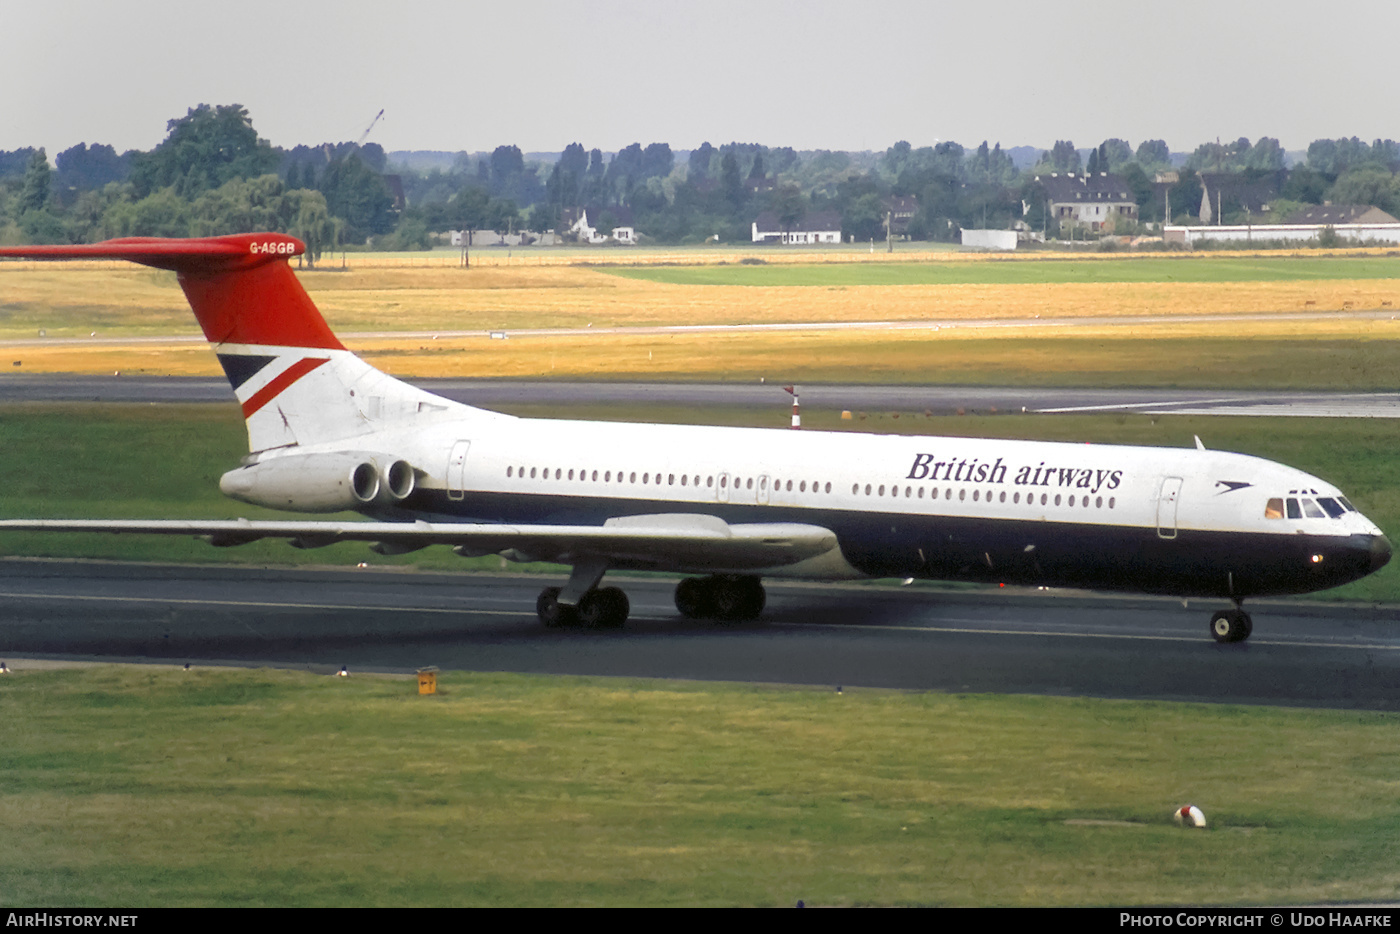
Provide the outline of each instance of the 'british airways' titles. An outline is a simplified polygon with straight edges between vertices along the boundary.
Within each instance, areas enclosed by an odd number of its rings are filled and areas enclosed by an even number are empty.
[[[932,453],[920,453],[915,456],[906,479],[921,480],[1005,484],[1011,468],[1000,457],[993,462],[986,462],[976,459],[952,459],[937,461]],[[1122,482],[1122,470],[1114,470],[1048,465],[1043,461],[1034,466],[1026,465],[1018,468],[1011,482],[1017,486],[1076,488],[1096,493],[1102,489],[1115,490]]]

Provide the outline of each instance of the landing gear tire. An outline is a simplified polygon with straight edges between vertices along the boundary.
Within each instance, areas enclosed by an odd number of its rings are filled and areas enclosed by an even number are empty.
[[[1252,618],[1241,609],[1218,611],[1212,618],[1210,624],[1211,635],[1217,643],[1225,644],[1242,642],[1249,638],[1252,632]]]
[[[688,578],[681,581],[676,588],[675,599],[677,608],[682,615],[689,619],[710,618],[728,621],[755,619],[762,611],[766,602],[766,594],[759,578],[750,576],[718,575],[706,578]]]
[[[755,618],[761,613],[766,601],[766,594],[758,578],[754,577],[726,577],[715,577],[713,585],[715,615],[720,619],[728,621],[748,620]]]
[[[559,603],[558,598],[562,588],[556,587],[547,587],[539,594],[536,607],[538,617],[543,625],[549,628],[562,628],[577,625],[579,613],[577,608]]]
[[[701,619],[709,616],[713,613],[711,594],[706,580],[699,578],[684,578],[678,584],[675,591],[675,604],[681,615],[689,619]]]
[[[616,587],[607,587],[590,591],[580,600],[577,610],[578,621],[583,627],[591,629],[606,629],[621,628],[625,623],[630,611],[630,602],[623,591]]]

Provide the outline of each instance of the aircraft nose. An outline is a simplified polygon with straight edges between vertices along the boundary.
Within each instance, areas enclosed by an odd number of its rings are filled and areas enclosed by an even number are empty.
[[[1371,560],[1371,568],[1373,572],[1380,569],[1388,563],[1392,556],[1392,547],[1385,535],[1373,535],[1371,539],[1369,548]]]

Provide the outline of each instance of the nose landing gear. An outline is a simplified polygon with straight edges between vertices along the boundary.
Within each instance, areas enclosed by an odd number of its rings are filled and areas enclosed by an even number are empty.
[[[1210,623],[1211,636],[1220,644],[1243,642],[1248,639],[1252,632],[1252,621],[1250,615],[1237,606],[1234,610],[1221,610],[1212,616]]]

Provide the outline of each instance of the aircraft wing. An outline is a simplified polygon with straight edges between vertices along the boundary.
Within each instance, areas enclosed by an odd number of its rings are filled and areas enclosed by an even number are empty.
[[[742,571],[790,565],[836,550],[836,534],[822,527],[795,523],[729,524],[716,516],[685,514],[662,514],[613,518],[601,526],[406,522],[202,520],[104,520],[26,519],[0,520],[0,531],[28,531],[132,533],[197,536],[216,546],[233,546],[267,538],[280,538],[299,548],[319,547],[345,541],[364,541],[381,554],[402,554],[435,544],[449,545],[464,556],[500,554],[517,561],[543,561],[572,564],[588,559],[601,559],[616,567],[700,571]]]

